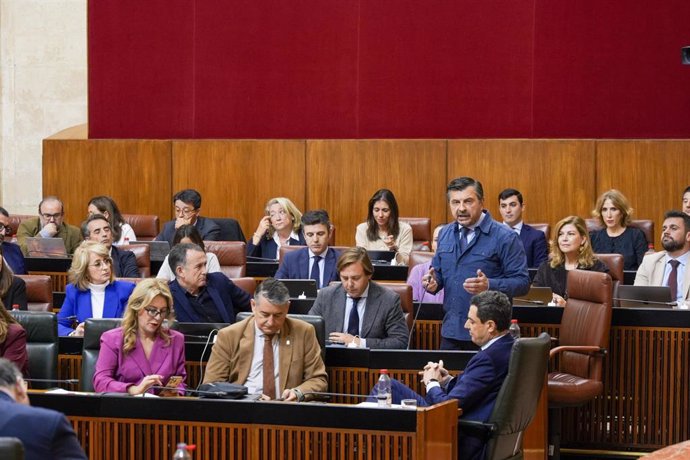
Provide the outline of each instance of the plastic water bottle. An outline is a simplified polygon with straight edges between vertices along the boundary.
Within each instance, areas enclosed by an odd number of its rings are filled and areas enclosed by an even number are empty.
[[[377,385],[377,399],[379,407],[391,407],[392,403],[392,397],[391,380],[387,369],[380,369],[380,376]]]
[[[177,449],[173,457],[173,460],[191,460],[191,457],[188,451],[186,443],[178,443],[177,445]]]
[[[517,319],[511,319],[511,324],[509,328],[509,332],[511,336],[515,339],[519,339],[520,337],[520,328]]]

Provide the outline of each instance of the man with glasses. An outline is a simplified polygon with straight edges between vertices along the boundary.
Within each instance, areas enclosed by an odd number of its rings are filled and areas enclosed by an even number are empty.
[[[175,194],[173,198],[173,202],[175,210],[176,219],[165,224],[162,232],[156,237],[156,241],[168,241],[171,247],[173,246],[173,241],[176,229],[181,226],[187,224],[195,225],[203,240],[208,241],[216,241],[220,240],[220,227],[211,219],[199,216],[202,201],[200,193],[193,189],[185,189]]]
[[[5,240],[11,237],[12,230],[10,224],[10,216],[6,209],[0,206],[0,241],[2,249],[2,253],[5,261],[12,270],[13,274],[27,274],[25,266],[24,256],[23,255],[20,246]]]
[[[30,406],[26,384],[16,366],[6,359],[0,357],[0,437],[16,437],[23,443],[24,451],[24,458],[28,460],[59,459],[83,459],[87,458],[70,423],[62,413],[52,410]]]
[[[54,196],[50,196],[43,199],[39,205],[39,217],[29,219],[22,222],[19,226],[17,233],[17,239],[20,247],[25,256],[29,254],[26,242],[26,238],[30,237],[51,238],[61,238],[64,242],[67,253],[72,254],[82,241],[80,229],[76,227],[63,222],[64,216],[64,206],[60,199]]]

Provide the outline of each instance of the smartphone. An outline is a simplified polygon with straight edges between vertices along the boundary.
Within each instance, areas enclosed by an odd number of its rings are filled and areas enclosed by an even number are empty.
[[[175,388],[179,387],[183,380],[183,376],[171,376],[168,381],[166,385],[165,384],[166,387]]]

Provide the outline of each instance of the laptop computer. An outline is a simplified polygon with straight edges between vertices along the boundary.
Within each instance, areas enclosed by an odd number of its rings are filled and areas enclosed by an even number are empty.
[[[150,246],[150,257],[151,261],[163,261],[170,251],[170,246],[168,241],[140,241],[131,241],[129,244],[136,245],[144,244]]]
[[[513,303],[519,305],[548,305],[552,301],[553,297],[553,293],[550,287],[540,287],[532,286],[527,294],[523,296],[517,297],[513,299]]]
[[[370,259],[373,264],[386,264],[390,265],[392,260],[395,258],[395,251],[390,251],[368,250],[367,253]]]
[[[67,258],[67,253],[63,238],[52,238],[30,237],[26,237],[26,243],[29,257],[42,257],[63,258]]]
[[[316,298],[318,292],[316,281],[312,279],[282,279],[279,281],[283,282],[288,289],[291,298],[298,298],[302,297],[311,298]]]
[[[670,288],[666,286],[647,286],[619,285],[618,290],[618,296],[615,300],[619,301],[620,307],[625,308],[673,308],[676,304],[675,299],[672,298]]]

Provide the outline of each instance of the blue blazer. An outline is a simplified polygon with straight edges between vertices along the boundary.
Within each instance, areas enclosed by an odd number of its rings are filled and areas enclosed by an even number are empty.
[[[195,226],[204,241],[216,241],[220,240],[220,228],[211,218],[198,217]],[[175,221],[173,220],[165,223],[162,232],[154,238],[157,241],[168,241],[171,247],[173,246],[173,241],[176,230],[175,227]]]
[[[284,259],[275,275],[276,279],[310,279],[309,262],[309,248],[303,248],[296,251],[286,254]],[[328,286],[330,282],[338,280],[338,273],[336,269],[336,265],[339,253],[332,248],[328,248],[326,252],[324,263],[323,286],[319,286],[319,288]]]
[[[262,258],[277,260],[277,245],[274,239],[265,236],[261,238],[259,245],[254,245],[251,237],[247,242],[247,256]],[[290,237],[290,245],[300,245],[305,246],[306,242],[301,230],[298,235],[298,240]]]
[[[26,405],[15,402],[8,394],[0,391],[0,437],[17,437],[23,442],[26,460],[63,459],[83,459],[87,458],[70,423],[62,413],[53,410]]]
[[[222,273],[208,273],[206,288],[214,303],[220,315],[225,323],[235,323],[235,310],[242,311],[240,310],[249,311],[250,307],[250,297],[248,293],[238,287]],[[168,283],[174,300],[175,315],[178,322],[201,322],[201,319],[197,313],[192,307],[186,296],[186,290],[175,280]]]
[[[3,257],[12,270],[14,274],[27,274],[24,257],[20,247],[16,244],[8,242],[3,242],[2,245]]]
[[[530,268],[537,268],[543,261],[547,260],[548,254],[547,243],[545,234],[543,232],[523,223],[523,225],[519,236],[524,248],[527,259],[527,266]]]
[[[83,322],[87,319],[93,317],[91,301],[91,294],[90,290],[83,291],[79,289],[73,284],[68,284],[66,287],[65,298],[64,302],[58,314],[58,332],[60,336],[65,336],[70,334],[73,330],[72,325],[75,321],[79,323]],[[135,287],[133,283],[116,280],[108,285],[105,290],[105,294],[103,318],[117,318],[122,317],[129,298]]]

